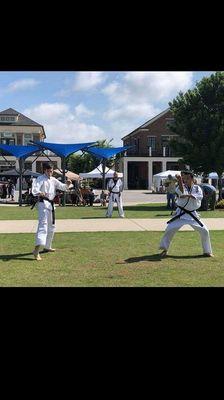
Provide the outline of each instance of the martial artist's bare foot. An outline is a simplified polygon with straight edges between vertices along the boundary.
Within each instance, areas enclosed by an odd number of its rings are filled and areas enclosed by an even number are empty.
[[[206,257],[213,257],[215,256],[211,253],[204,253],[203,255]]]
[[[43,252],[55,252],[56,250],[57,249],[51,248],[49,249],[45,248],[44,247]]]
[[[161,254],[160,253],[161,258],[165,258],[167,255],[167,250],[164,249]]]
[[[43,260],[42,259],[39,254],[39,251],[38,253],[35,249],[33,252],[34,258],[35,260],[39,261]]]

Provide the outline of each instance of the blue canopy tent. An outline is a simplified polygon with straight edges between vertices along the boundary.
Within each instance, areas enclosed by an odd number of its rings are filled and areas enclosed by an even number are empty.
[[[24,167],[24,162],[26,158],[35,153],[41,150],[39,146],[35,145],[30,146],[14,145],[8,145],[0,144],[0,149],[1,155],[6,159],[7,163],[8,161],[5,157],[5,155],[10,155],[16,157],[19,161],[19,172],[18,170],[19,176],[19,204],[21,207],[22,203],[22,179],[24,171],[23,169]]]
[[[130,146],[123,146],[125,147],[109,148],[91,147],[86,149],[85,151],[93,155],[101,160],[102,164],[102,181],[103,181],[102,185],[102,189],[105,190],[105,176],[106,160],[107,160],[113,157],[118,154],[123,152],[130,148]]]
[[[31,143],[33,143],[39,146],[43,149],[45,150],[49,150],[60,157],[62,161],[62,181],[65,182],[65,175],[66,163],[65,161],[68,156],[78,151],[86,151],[89,147],[93,145],[97,142],[80,143],[74,144],[69,144],[51,143],[36,141],[35,141]],[[65,196],[63,196],[63,200],[62,204],[65,205]]]

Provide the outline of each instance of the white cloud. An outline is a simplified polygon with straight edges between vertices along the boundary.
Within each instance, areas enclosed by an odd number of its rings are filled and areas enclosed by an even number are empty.
[[[120,81],[114,81],[102,89],[102,93],[107,96],[109,103],[109,107],[104,114],[104,118],[111,120],[116,118],[127,119],[144,118],[149,119],[155,111],[154,115],[161,110],[161,104],[164,104],[164,109],[168,107],[168,102],[181,90],[185,91],[191,86],[193,77],[193,72],[157,72],[139,71],[137,72],[126,72]]]
[[[152,104],[148,103],[137,103],[135,104],[127,104],[121,107],[112,107],[107,110],[104,114],[104,118],[108,120],[122,119],[123,120],[131,120],[137,117],[138,118],[145,118],[147,114],[148,119],[154,116],[161,111],[160,110],[160,109],[153,106]]]
[[[89,117],[94,115],[95,113],[87,108],[83,103],[80,103],[79,105],[75,107],[75,113],[77,117]]]
[[[84,91],[92,89],[97,87],[104,83],[107,77],[108,76],[104,73],[106,72],[88,71],[81,71],[76,74],[74,83],[73,84],[72,89],[75,91]]]
[[[67,143],[73,143],[95,141],[106,137],[104,132],[101,128],[94,124],[88,124],[84,122],[78,117],[76,111],[72,112],[70,106],[65,103],[43,103],[34,107],[28,108],[23,111],[23,115],[24,114],[38,122],[44,125],[45,131],[47,136],[46,141],[52,142]]]
[[[11,82],[8,86],[6,90],[8,92],[15,92],[17,91],[31,89],[38,85],[40,82],[35,79],[31,78],[24,78],[26,79],[21,79]]]
[[[152,71],[132,71],[119,74],[119,79],[116,79],[104,87],[101,91],[105,96],[108,102],[108,106],[103,115],[104,120],[110,125],[110,132],[117,143],[123,135],[124,136],[148,120],[152,118],[168,107],[168,102],[176,96],[180,90],[185,91],[189,89],[193,82],[193,73],[184,71],[150,72]]]

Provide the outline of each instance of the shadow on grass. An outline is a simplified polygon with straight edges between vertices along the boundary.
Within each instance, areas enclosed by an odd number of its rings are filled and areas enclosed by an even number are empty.
[[[185,259],[206,258],[202,255],[192,255],[182,256],[168,255],[164,258],[162,258],[160,254],[154,254],[152,255],[148,255],[137,257],[133,257],[126,259],[122,262],[118,262],[115,264],[127,264],[131,263],[148,262],[156,262],[161,261],[165,259]]]
[[[133,257],[126,259],[122,262],[118,262],[115,264],[124,264],[135,263],[147,261],[153,261],[153,262],[157,261],[161,261],[161,257],[160,254],[154,254],[152,255],[148,255],[137,257]]]
[[[193,259],[198,258],[196,259],[201,258],[205,259],[207,258],[208,260],[208,257],[206,257],[202,255],[196,255],[182,256],[168,255],[164,258],[180,259]]]
[[[167,214],[157,214],[154,216],[159,217],[170,217],[171,220],[172,216],[173,215]]]
[[[29,260],[35,261],[33,257],[33,253],[31,252],[27,253],[12,254],[8,255],[0,255],[0,262],[1,260],[6,262],[8,261],[15,260],[20,260],[31,261]],[[30,257],[28,258],[24,256],[32,256],[32,258]]]

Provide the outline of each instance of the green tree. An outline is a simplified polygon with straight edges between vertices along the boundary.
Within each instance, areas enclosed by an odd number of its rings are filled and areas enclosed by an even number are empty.
[[[76,154],[70,155],[67,159],[67,168],[72,171],[78,174],[84,172],[89,172],[91,171],[99,165],[100,161],[99,159],[88,153],[83,153],[85,154]],[[113,147],[111,144],[112,138],[111,140],[104,139],[96,142],[96,146],[101,147],[109,148]],[[111,160],[107,160],[109,161],[106,164],[109,168],[111,164]]]
[[[194,172],[199,173],[203,173],[205,177],[210,171],[216,171],[219,177],[219,197],[221,200],[222,184],[222,174],[224,170],[224,72],[217,72],[209,77],[205,77],[201,81],[197,82],[195,88],[188,90],[184,95],[181,91],[173,101],[169,103],[170,109],[174,117],[174,123],[169,126],[170,130],[179,136],[177,140],[173,140],[171,144],[177,156],[182,156],[182,162],[189,165]]]

